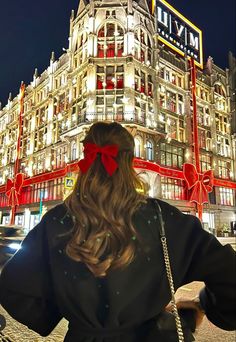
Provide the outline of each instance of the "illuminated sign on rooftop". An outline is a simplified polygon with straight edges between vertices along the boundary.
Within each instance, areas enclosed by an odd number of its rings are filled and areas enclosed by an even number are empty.
[[[166,45],[175,51],[183,56],[186,55],[193,58],[198,66],[202,68],[203,66],[202,34],[202,31],[181,14],[169,4],[164,0],[156,0],[156,9],[158,33],[158,39]]]

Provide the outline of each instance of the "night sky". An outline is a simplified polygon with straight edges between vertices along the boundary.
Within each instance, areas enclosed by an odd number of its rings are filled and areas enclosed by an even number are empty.
[[[77,11],[79,0],[42,0],[38,1],[26,0],[2,0],[0,7],[0,102],[5,105],[10,91],[14,97],[18,92],[21,80],[28,84],[32,79],[35,68],[38,68],[39,73],[43,72],[49,64],[51,51],[55,51],[56,59],[63,53],[62,48],[68,48],[69,20],[72,8]],[[168,0],[174,7],[203,31],[204,62],[210,54],[217,65],[223,68],[227,67],[228,61],[228,50],[235,52],[236,47],[235,4],[235,0],[227,0],[223,1],[217,0]]]

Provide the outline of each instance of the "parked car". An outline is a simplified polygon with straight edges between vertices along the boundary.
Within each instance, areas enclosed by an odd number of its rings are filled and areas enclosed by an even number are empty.
[[[21,226],[13,225],[0,225],[0,264],[4,263],[20,248],[22,240],[23,240],[26,234],[25,228]]]

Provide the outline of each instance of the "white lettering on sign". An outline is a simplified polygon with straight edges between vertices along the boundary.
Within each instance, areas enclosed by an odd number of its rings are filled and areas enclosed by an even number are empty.
[[[168,27],[168,13],[163,11],[161,7],[159,7],[157,8],[158,16],[158,21],[164,25],[164,26]]]
[[[191,29],[187,27],[189,26],[183,24],[175,19],[176,20],[172,20],[173,18],[171,14],[163,9],[162,7],[158,6],[157,9],[157,18],[159,23],[165,26],[168,30],[169,34],[173,33],[177,35],[177,37],[181,38],[184,40],[185,44],[190,46],[194,48],[195,50],[199,50],[199,36],[197,33],[196,36],[193,32],[189,31]]]
[[[179,27],[179,24],[176,19],[174,22],[175,23],[176,31],[178,36],[181,37],[184,29],[184,25],[181,25],[181,23]]]
[[[199,50],[199,39],[196,35],[195,37],[191,31],[189,34],[189,44],[192,46],[197,50]]]
[[[202,31],[192,23],[172,6],[164,0],[157,0],[156,12],[157,28],[158,40],[159,40],[178,53],[183,56],[187,55],[189,57],[195,59],[197,65],[201,68],[203,67],[202,37]]]

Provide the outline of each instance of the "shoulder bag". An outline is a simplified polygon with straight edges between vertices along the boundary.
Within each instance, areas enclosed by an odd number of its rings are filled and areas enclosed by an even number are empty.
[[[165,224],[162,215],[161,208],[158,202],[158,200],[154,199],[153,202],[155,206],[158,216],[160,226],[159,233],[163,252],[165,267],[171,294],[171,302],[172,312],[165,311],[159,314],[157,318],[156,325],[158,329],[165,337],[166,341],[171,342],[190,342],[195,341],[193,334],[195,330],[196,325],[195,318],[195,309],[182,309],[178,311],[176,304],[175,297],[175,292],[173,279],[170,261],[165,230]]]

